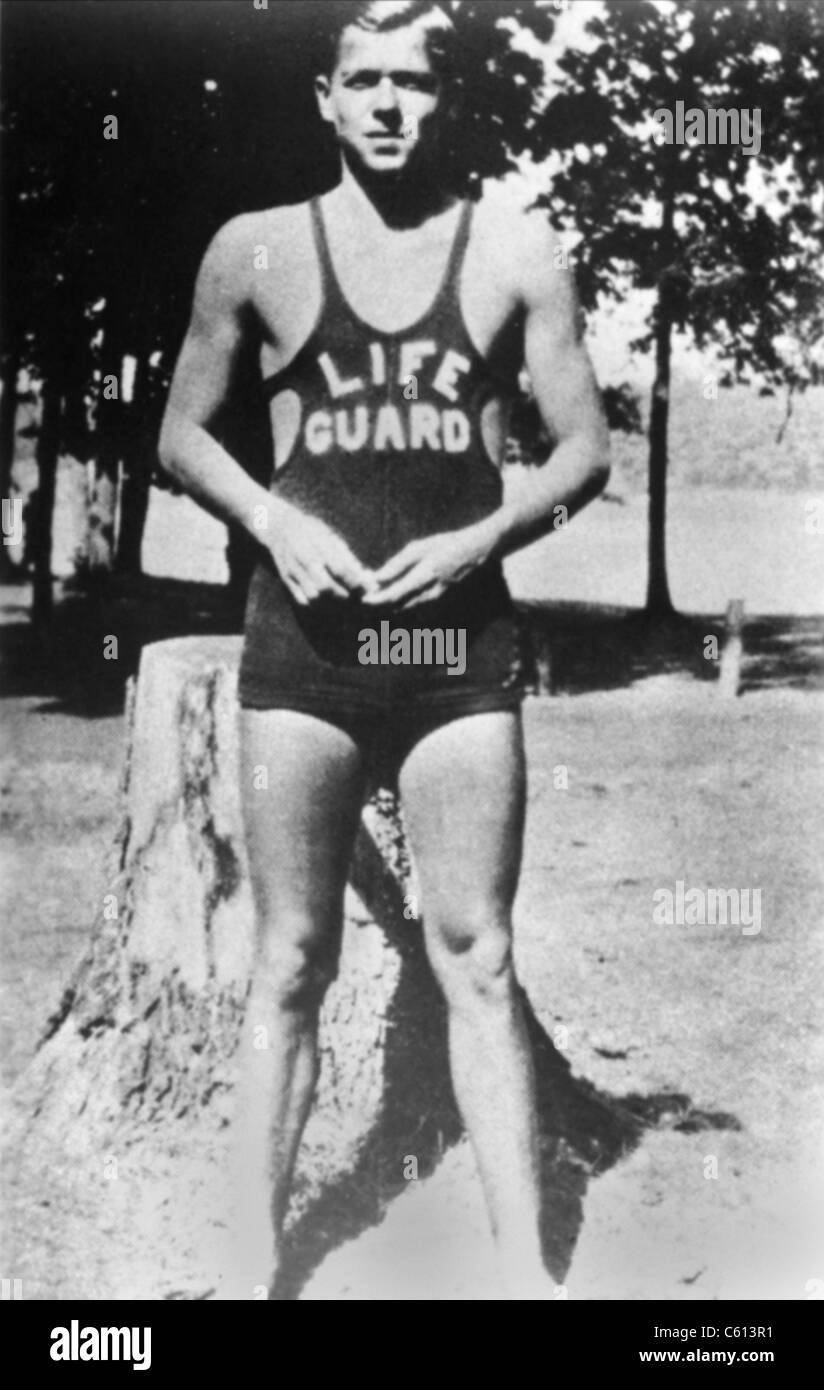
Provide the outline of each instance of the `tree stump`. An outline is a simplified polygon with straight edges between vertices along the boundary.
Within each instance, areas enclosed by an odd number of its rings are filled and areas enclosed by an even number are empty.
[[[111,882],[93,929],[89,950],[18,1089],[17,1152],[30,1156],[42,1183],[138,1174],[145,1225],[145,1203],[178,1207],[175,1160],[182,1176],[196,1155],[208,1152],[213,1171],[211,1196],[188,1176],[182,1187],[220,1225],[222,1155],[232,1114],[233,1056],[240,1033],[252,959],[253,915],[240,805],[236,684],[240,639],[216,637],[169,640],[144,649],[136,684],[129,688],[121,818],[115,837]],[[423,953],[420,930],[403,912],[410,872],[398,810],[391,795],[379,791],[365,809],[348,885],[340,972],[324,1003],[320,1028],[321,1076],[298,1164],[295,1210],[298,1217],[335,1190],[358,1186],[361,1210],[402,1179],[404,1153],[411,1150],[424,1166],[456,1122],[448,1087],[442,1005]],[[146,1195],[161,1170],[171,1179],[164,1198]],[[175,1223],[169,1210],[159,1224]]]

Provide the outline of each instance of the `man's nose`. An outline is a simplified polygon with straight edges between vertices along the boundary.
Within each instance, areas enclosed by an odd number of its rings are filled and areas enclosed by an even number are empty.
[[[377,89],[375,107],[375,112],[383,114],[393,114],[398,113],[400,109],[397,89],[391,77],[385,76],[380,82]]]

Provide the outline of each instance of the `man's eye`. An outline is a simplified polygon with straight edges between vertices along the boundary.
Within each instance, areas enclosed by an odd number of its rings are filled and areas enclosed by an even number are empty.
[[[399,85],[401,85],[415,91],[430,93],[435,90],[435,84],[431,77],[427,76],[423,76],[417,77],[410,75],[405,77]]]

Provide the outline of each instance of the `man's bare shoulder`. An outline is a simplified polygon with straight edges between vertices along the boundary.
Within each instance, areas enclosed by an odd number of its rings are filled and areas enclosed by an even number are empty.
[[[246,297],[253,283],[256,271],[264,268],[276,271],[294,259],[294,249],[306,235],[308,223],[308,202],[239,214],[221,226],[208,245],[202,264],[201,278],[216,291],[237,301]]]
[[[560,241],[557,233],[549,223],[545,209],[536,205],[534,192],[522,179],[485,181],[476,213],[477,234],[487,254],[500,263],[501,271],[519,297],[532,298],[537,288],[552,283],[552,277],[547,277],[547,270],[555,265]]]

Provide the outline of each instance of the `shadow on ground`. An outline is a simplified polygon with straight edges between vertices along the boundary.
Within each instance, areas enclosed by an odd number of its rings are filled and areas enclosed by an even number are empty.
[[[824,688],[824,623],[817,618],[794,618],[791,624],[781,619],[769,618],[755,618],[745,629],[745,659],[743,671],[743,688],[745,692],[780,687],[790,687],[803,690]]]
[[[241,633],[244,605],[224,586],[142,576],[129,578],[114,578],[92,592],[61,585],[50,622],[36,627],[30,623],[26,589],[5,590],[4,621],[0,634],[5,696],[41,698],[40,712],[72,714],[82,718],[106,717],[123,712],[127,680],[136,673],[143,646],[181,636]],[[117,638],[116,658],[107,654],[107,638]]]
[[[111,580],[92,593],[63,584],[57,595],[53,617],[47,627],[34,628],[29,621],[27,588],[6,588],[0,640],[5,695],[42,699],[42,712],[60,712],[90,719],[122,711],[126,680],[136,672],[143,645],[185,635],[241,633],[244,604],[224,586],[141,576]],[[642,611],[561,603],[553,605],[519,604],[531,688],[548,694],[571,694],[624,688],[641,679],[674,674],[712,683],[718,676],[718,662],[705,657],[707,637],[717,637],[719,652],[724,645],[723,615],[676,615],[668,621],[652,621]],[[812,690],[824,688],[824,620],[814,617],[774,616],[749,618],[745,621],[741,692],[779,687]],[[117,638],[117,658],[107,657],[106,638]]]
[[[416,1155],[419,1181],[431,1175],[446,1152],[463,1134],[449,1079],[445,1004],[426,960],[421,931],[403,918],[403,894],[367,833],[361,831],[350,880],[402,960],[399,986],[388,1015],[384,1061],[384,1103],[382,1117],[366,1140],[357,1168],[330,1185],[300,1213],[289,1229],[283,1274],[272,1296],[279,1300],[295,1300],[311,1274],[329,1253],[379,1223],[389,1203],[409,1188],[403,1177],[403,1155]],[[522,993],[536,1070],[541,1143],[545,1259],[554,1278],[561,1284],[569,1267],[583,1219],[583,1204],[588,1182],[637,1147],[647,1129],[670,1129],[685,1133],[713,1129],[740,1129],[734,1115],[696,1110],[687,1095],[674,1093],[612,1097],[571,1073],[570,1065],[553,1045],[535,1015],[526,992]]]
[[[708,638],[716,637],[719,657],[723,652],[725,633],[724,615],[675,615],[665,620],[654,620],[642,611],[567,603],[519,606],[533,660],[532,683],[549,694],[574,694],[624,688],[637,681],[661,675],[679,675],[710,683],[718,679],[719,661],[707,658]],[[807,690],[824,690],[824,618],[787,615],[745,617],[740,693],[779,687]]]

